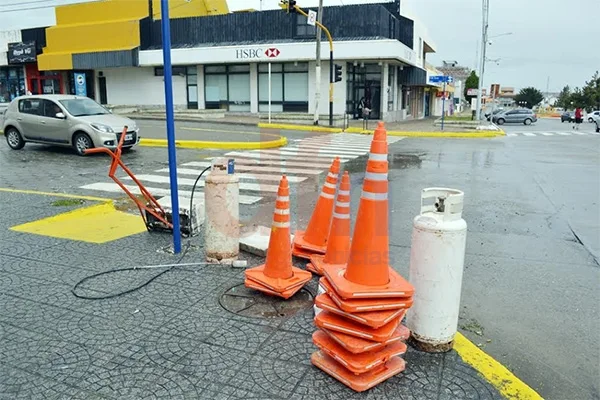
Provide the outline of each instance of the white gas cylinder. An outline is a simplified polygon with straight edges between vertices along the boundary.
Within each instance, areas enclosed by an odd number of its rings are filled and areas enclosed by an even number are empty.
[[[454,337],[457,331],[466,245],[467,223],[462,218],[464,195],[462,191],[445,188],[427,188],[422,191],[421,212],[414,220],[412,238],[409,279],[415,290],[413,307],[407,312],[407,327],[411,330],[412,340],[421,350],[432,352],[448,351],[452,348]]]
[[[230,263],[238,258],[239,252],[239,178],[234,172],[233,161],[220,158],[214,160],[211,170],[207,176],[204,189],[205,203],[205,249],[207,262]]]

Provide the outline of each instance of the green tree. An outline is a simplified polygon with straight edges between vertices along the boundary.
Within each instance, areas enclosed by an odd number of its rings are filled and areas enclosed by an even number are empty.
[[[565,110],[570,108],[571,95],[571,91],[569,85],[566,85],[561,91],[557,99],[556,104],[557,107],[561,107],[565,109]]]
[[[591,80],[586,82],[586,84],[583,89],[582,93],[584,100],[584,104],[583,106],[588,112],[591,111],[600,109],[600,75],[598,71],[596,71]]]
[[[464,97],[468,103],[471,103],[471,99],[475,97],[477,96],[468,96],[467,93],[469,89],[478,89],[479,83],[479,78],[473,69],[470,74],[466,80],[464,90]]]
[[[541,103],[544,98],[542,92],[537,89],[533,87],[528,87],[523,89],[519,92],[515,98],[516,103],[520,105],[524,105],[526,107],[531,109],[535,106]]]
[[[570,97],[570,108],[574,109],[575,108],[586,108],[587,101],[582,89],[578,87],[576,87],[572,93]]]

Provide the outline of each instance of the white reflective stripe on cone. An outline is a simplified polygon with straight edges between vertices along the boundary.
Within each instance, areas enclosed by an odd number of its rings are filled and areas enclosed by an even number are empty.
[[[361,198],[371,200],[387,200],[388,198],[388,193],[374,193],[368,192],[363,190],[362,193]]]
[[[290,210],[288,209],[277,209],[277,207],[274,211],[274,214],[283,215],[288,215],[290,214]]]
[[[289,202],[289,196],[278,196],[276,199],[276,201],[287,202]]]
[[[343,202],[337,201],[335,204],[335,206],[340,207],[350,207],[350,202]]]
[[[348,214],[341,214],[334,212],[333,215],[334,218],[341,219],[350,219],[350,215]]]
[[[388,156],[387,154],[369,153],[369,158],[370,160],[379,161],[386,161],[388,160]]]
[[[338,178],[338,174],[336,174],[329,172],[328,175],[328,177],[336,179]]]
[[[365,179],[367,179],[375,181],[387,181],[388,179],[388,173],[382,173],[366,172],[364,178]]]
[[[320,196],[328,199],[334,199],[334,195],[329,194],[322,192],[321,192]]]
[[[290,222],[281,222],[273,221],[272,226],[272,227],[279,228],[289,228],[290,226]]]
[[[344,195],[348,196],[350,195],[350,191],[340,190],[338,192],[339,195]]]
[[[336,185],[329,182],[325,182],[324,184],[324,188],[325,187],[332,189],[336,189]]]

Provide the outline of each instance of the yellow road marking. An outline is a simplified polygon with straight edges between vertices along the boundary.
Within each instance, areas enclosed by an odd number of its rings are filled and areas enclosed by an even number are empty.
[[[111,199],[97,197],[77,195],[61,193],[45,192],[41,191],[29,190],[18,189],[6,188],[0,188],[0,192],[14,193],[19,194],[27,194],[49,196],[64,198],[77,199],[92,201],[105,202],[111,202]]]
[[[146,231],[143,221],[140,217],[118,211],[110,202],[83,208],[9,228],[16,231],[52,237],[99,244],[108,242]]]
[[[506,367],[484,352],[460,333],[457,333],[455,337],[454,348],[463,360],[484,376],[490,384],[497,388],[504,397],[508,399],[523,400],[532,400],[543,399],[539,394],[509,371]]]

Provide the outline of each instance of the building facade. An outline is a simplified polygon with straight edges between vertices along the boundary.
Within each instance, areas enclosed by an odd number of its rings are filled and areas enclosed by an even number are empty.
[[[240,113],[280,112],[313,113],[315,109],[316,74],[315,51],[316,28],[307,24],[306,18],[297,14],[288,14],[280,10],[230,13],[222,8],[212,12],[174,14],[171,21],[174,103],[178,108],[199,109],[216,109]],[[62,93],[75,93],[74,77],[83,75],[86,87],[84,93],[103,104],[148,107],[164,107],[164,72],[162,61],[161,24],[156,12],[156,0],[146,2],[126,2],[120,0],[56,7],[56,26],[45,29],[45,48],[37,57],[37,63],[26,71],[36,75],[37,87],[27,85],[35,93],[45,88],[41,76],[55,76],[57,89]],[[365,109],[370,110],[369,118],[394,121],[431,115],[433,101],[427,80],[426,55],[435,50],[429,40],[419,34],[418,23],[399,14],[399,2],[393,3],[324,7],[323,22],[333,35],[334,63],[342,66],[343,81],[334,85],[334,114],[361,118]],[[324,38],[321,51],[324,60],[322,64],[319,112],[325,116],[328,112],[329,68],[329,42]],[[113,7],[134,3],[126,13],[115,14],[113,9],[99,9],[109,4]]]

